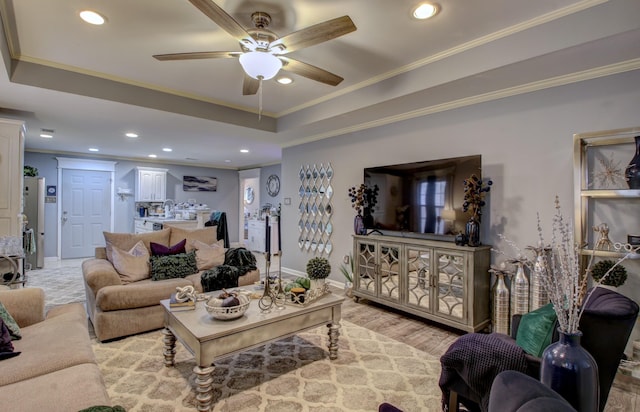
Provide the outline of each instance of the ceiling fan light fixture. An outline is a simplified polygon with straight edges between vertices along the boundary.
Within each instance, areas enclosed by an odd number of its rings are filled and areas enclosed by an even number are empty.
[[[281,60],[268,52],[258,51],[253,51],[245,53],[239,57],[240,63],[247,75],[255,79],[269,80],[276,76],[282,66]]]
[[[414,10],[412,14],[414,18],[421,20],[427,19],[434,16],[438,13],[439,9],[438,4],[426,3],[420,3]]]
[[[84,21],[90,24],[96,25],[100,25],[104,24],[106,19],[100,14],[94,11],[90,10],[84,10],[79,13],[80,18]]]

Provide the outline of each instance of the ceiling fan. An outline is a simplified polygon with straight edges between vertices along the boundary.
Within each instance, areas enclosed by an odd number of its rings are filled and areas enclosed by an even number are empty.
[[[287,35],[283,37],[279,37],[267,28],[271,21],[271,16],[264,12],[254,12],[251,17],[256,28],[246,30],[231,16],[211,0],[188,0],[221,28],[239,41],[242,52],[222,51],[194,52],[153,55],[159,61],[222,58],[238,58],[245,72],[243,87],[243,95],[252,95],[257,93],[262,80],[272,79],[280,69],[294,73],[312,80],[334,86],[338,85],[344,78],[312,65],[284,56],[288,53],[342,36],[357,29],[350,17],[346,15],[314,25]]]

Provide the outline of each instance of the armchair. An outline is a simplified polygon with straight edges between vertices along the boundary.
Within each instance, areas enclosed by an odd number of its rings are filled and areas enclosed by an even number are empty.
[[[515,344],[515,337],[517,333],[518,322],[516,318],[512,328],[512,336],[495,333],[489,335],[471,334],[463,336],[453,343],[441,359],[442,370],[439,384],[443,394],[443,408],[449,412],[457,411],[460,402],[470,411],[486,411],[488,407],[490,386],[497,375],[504,370],[516,370],[539,380],[540,359],[526,353]],[[638,315],[639,307],[634,301],[612,290],[596,287],[587,302],[580,323],[580,329],[583,333],[581,344],[594,358],[598,366],[600,391],[599,410],[603,411],[620,361],[624,354],[624,350]],[[463,359],[455,354],[461,353],[461,347],[467,352],[477,351],[478,356],[470,355]],[[491,352],[491,357],[482,356]],[[557,340],[557,334],[552,340]],[[504,349],[508,348],[509,354]]]
[[[492,385],[489,400],[488,412],[577,412],[572,406],[557,393],[539,381],[525,374],[519,372],[506,370],[497,375]]]

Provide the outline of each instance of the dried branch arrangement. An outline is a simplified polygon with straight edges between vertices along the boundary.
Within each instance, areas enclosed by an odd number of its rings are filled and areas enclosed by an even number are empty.
[[[537,248],[543,248],[545,252],[544,257],[546,269],[541,279],[541,283],[548,294],[557,316],[560,330],[564,333],[571,334],[577,333],[579,329],[579,321],[582,313],[582,309],[591,295],[586,293],[589,276],[595,256],[591,255],[585,271],[581,271],[582,252],[585,245],[577,245],[573,235],[574,231],[569,223],[564,219],[558,197],[556,197],[555,204],[556,211],[553,217],[551,243],[545,242],[542,225],[538,214],[538,229],[539,239]],[[532,272],[535,262],[535,258],[528,258],[518,246],[503,235],[498,236],[517,252],[517,257],[513,257],[499,250],[493,249],[498,253],[505,256],[510,260],[517,259],[523,259],[527,268]],[[616,261],[612,267],[594,284],[596,285],[602,284],[617,266],[632,255],[639,252],[640,248],[617,244],[616,249],[626,252],[624,256]],[[536,249],[531,246],[527,249]]]

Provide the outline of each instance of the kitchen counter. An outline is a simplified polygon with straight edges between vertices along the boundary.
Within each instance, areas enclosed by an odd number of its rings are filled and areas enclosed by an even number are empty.
[[[196,219],[190,220],[170,218],[152,217],[146,217],[142,218],[134,218],[134,233],[143,233],[150,232],[154,230],[160,230],[171,226],[178,227],[185,229],[195,229],[204,227],[204,222],[200,222]]]
[[[154,224],[161,224],[163,228],[170,226],[173,226],[188,230],[204,228],[204,223],[209,220],[211,211],[207,210],[205,211],[197,211],[195,219],[190,219],[168,218],[157,216],[138,217],[134,218],[134,233],[142,233],[149,232],[154,230]]]

